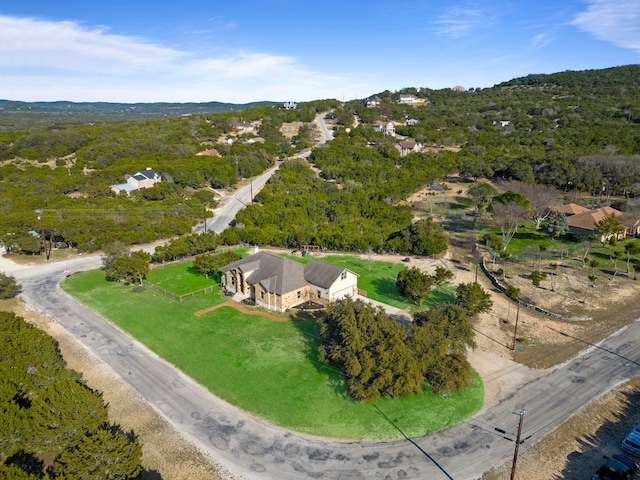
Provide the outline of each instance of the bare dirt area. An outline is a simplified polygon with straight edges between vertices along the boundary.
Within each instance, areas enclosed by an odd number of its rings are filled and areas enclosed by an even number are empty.
[[[286,138],[290,139],[296,135],[297,135],[301,126],[304,125],[304,122],[290,122],[288,123],[283,123],[280,129],[280,133]]]

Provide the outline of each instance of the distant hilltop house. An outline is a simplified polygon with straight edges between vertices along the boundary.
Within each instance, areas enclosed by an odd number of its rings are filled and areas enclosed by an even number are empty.
[[[405,104],[410,104],[417,103],[418,101],[417,97],[415,95],[407,94],[400,94],[399,96],[398,103]]]
[[[251,145],[257,143],[265,143],[266,141],[264,138],[260,137],[253,137],[248,139],[243,142],[244,145]]]
[[[601,242],[607,241],[614,235],[602,235],[595,231],[599,222],[613,215],[619,220],[623,227],[623,231],[616,236],[616,239],[622,239],[628,236],[636,236],[640,234],[640,221],[625,213],[610,207],[604,207],[592,210],[577,204],[572,203],[564,205],[551,207],[548,210],[566,213],[570,232],[583,236],[595,236],[599,238]]]
[[[395,126],[393,122],[376,121],[373,125],[374,131],[382,133],[385,135],[395,136]]]
[[[405,121],[405,125],[408,126],[414,126],[418,124],[419,122],[420,121],[414,118],[410,118]]]
[[[161,183],[161,176],[151,168],[148,167],[144,170],[136,173],[130,176],[125,175],[126,183],[113,185],[110,186],[111,190],[118,194],[125,191],[127,194],[132,191],[142,189],[153,187],[157,183]]]
[[[378,96],[372,96],[374,97],[370,97],[363,100],[363,105],[369,108],[380,106],[381,100]]]
[[[292,101],[286,101],[288,102],[284,102],[283,106],[281,107],[287,110],[297,109],[297,103]]]
[[[452,91],[457,92],[464,92],[467,90],[462,86],[458,86],[460,85],[452,87]]]
[[[357,274],[347,269],[313,259],[309,264],[305,265],[283,257],[266,252],[260,252],[220,268],[223,288],[234,295],[235,300],[252,299],[259,307],[282,312],[306,302],[313,302],[324,306],[334,301],[357,294]]]
[[[417,142],[413,139],[407,138],[394,146],[400,151],[400,155],[403,156],[413,153],[422,151],[423,145]]]
[[[510,126],[511,122],[508,120],[497,120],[499,121],[494,121],[491,123],[495,126],[502,127],[502,128]]]

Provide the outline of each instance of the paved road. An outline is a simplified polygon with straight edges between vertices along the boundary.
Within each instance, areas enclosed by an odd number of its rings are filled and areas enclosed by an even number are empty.
[[[279,163],[255,178],[251,179],[249,183],[238,189],[232,194],[221,199],[219,205],[214,211],[214,217],[206,220],[206,227],[207,231],[214,231],[220,233],[227,228],[240,210],[251,203],[253,198],[264,186],[271,177],[279,168]],[[325,143],[333,138],[333,133],[328,127],[325,121],[325,113],[319,113],[315,119],[321,134],[321,138],[316,146]],[[307,158],[311,152],[310,148],[293,156],[292,158]],[[205,222],[196,226],[193,230],[197,233],[202,233],[205,229]]]
[[[100,266],[99,257],[87,257],[20,270],[13,273],[24,289],[22,296],[29,303],[53,318],[75,336],[77,340],[113,368],[176,427],[233,473],[244,478],[267,479],[387,479],[416,478],[469,480],[479,478],[483,472],[511,457],[514,444],[495,431],[496,427],[515,434],[518,418],[514,413],[526,408],[523,437],[532,436],[522,448],[541,438],[582,406],[629,378],[640,374],[640,321],[635,322],[600,344],[589,347],[583,354],[547,376],[523,387],[509,399],[480,413],[465,423],[425,437],[391,442],[337,442],[313,438],[283,430],[245,413],[217,398],[130,337],[61,291],[58,284],[66,267],[73,272]],[[394,412],[380,412],[392,418]]]

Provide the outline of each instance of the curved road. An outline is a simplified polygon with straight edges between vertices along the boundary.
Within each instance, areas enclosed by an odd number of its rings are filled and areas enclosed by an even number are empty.
[[[478,479],[484,471],[510,458],[514,443],[505,440],[494,428],[514,433],[518,422],[517,412],[526,408],[523,438],[532,436],[530,442],[540,439],[581,407],[622,382],[640,373],[640,321],[635,322],[600,344],[592,346],[578,357],[546,376],[523,387],[511,398],[480,413],[465,423],[425,437],[391,442],[340,442],[314,438],[280,429],[248,414],[220,400],[123,332],[64,293],[58,286],[64,267],[74,271],[95,268],[100,265],[99,257],[88,257],[40,266],[14,272],[15,277],[24,286],[22,295],[27,302],[56,320],[90,350],[114,369],[175,426],[231,472],[244,478],[269,479],[360,479],[381,478]],[[381,412],[391,417],[394,412]]]
[[[483,472],[511,458],[514,442],[507,441],[495,428],[515,434],[521,409],[526,409],[523,438],[531,437],[522,448],[541,438],[587,403],[640,372],[640,320],[597,345],[592,345],[579,356],[546,376],[526,385],[511,397],[483,411],[464,423],[425,437],[388,442],[342,442],[310,437],[281,429],[223,402],[142,345],[89,309],[65,294],[58,286],[66,267],[73,272],[100,267],[100,257],[92,256],[13,271],[13,275],[23,286],[22,296],[28,303],[57,321],[82,344],[116,371],[179,430],[231,472],[241,478],[282,480],[326,479],[337,480],[418,478],[470,480],[480,478]],[[380,412],[392,418],[394,412]]]

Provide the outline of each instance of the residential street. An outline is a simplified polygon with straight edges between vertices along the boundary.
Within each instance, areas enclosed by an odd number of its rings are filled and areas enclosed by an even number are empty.
[[[221,198],[214,217],[206,220],[207,231],[212,231],[220,233],[227,228],[240,210],[251,203],[253,197],[262,189],[269,179],[279,169],[279,163],[266,171],[232,193]],[[326,113],[321,113],[316,116],[315,121],[321,133],[321,137],[319,141],[316,145],[320,145],[325,143],[333,138],[332,133],[327,126],[324,117]],[[291,158],[307,158],[310,154],[312,150],[308,149],[297,154]],[[193,230],[199,234],[205,231],[205,223],[197,225]]]

